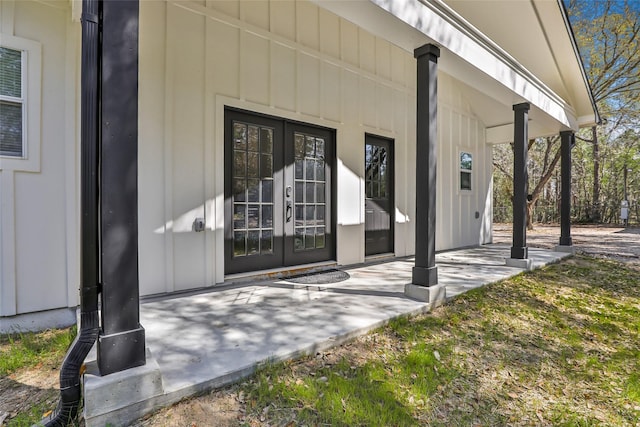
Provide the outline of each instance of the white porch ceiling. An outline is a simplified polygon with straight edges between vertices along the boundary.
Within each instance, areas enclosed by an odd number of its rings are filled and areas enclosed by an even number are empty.
[[[575,129],[595,122],[595,116],[580,63],[575,53],[558,1],[540,0],[497,1],[493,0],[450,0],[445,3],[439,0],[371,0],[349,1],[315,0],[319,5],[412,53],[414,49],[426,43],[433,43],[441,47],[439,70],[462,82],[467,100],[476,114],[487,126],[487,141],[497,143],[512,140],[513,105],[523,102],[531,103],[529,133],[531,137],[556,134],[562,130]]]

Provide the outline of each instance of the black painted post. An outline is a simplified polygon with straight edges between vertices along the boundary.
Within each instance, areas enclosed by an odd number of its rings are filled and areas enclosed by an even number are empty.
[[[526,223],[527,211],[528,177],[527,165],[528,155],[528,112],[531,106],[527,103],[522,103],[513,106],[514,114],[514,156],[513,189],[514,194],[513,201],[513,244],[511,248],[511,259],[528,259],[528,249],[526,243]]]
[[[429,287],[438,284],[437,269],[435,262],[436,203],[437,129],[437,61],[441,51],[436,45],[426,44],[414,50],[414,56],[417,60],[417,93],[416,176],[416,234],[415,265],[412,272],[412,284]]]
[[[559,242],[560,246],[572,246],[571,229],[570,219],[571,211],[571,150],[574,143],[575,135],[573,131],[560,131],[561,141],[561,236]]]
[[[102,332],[98,342],[98,366],[102,376],[145,364],[145,333],[139,322],[137,164],[138,108],[138,44],[139,0],[104,0],[103,5],[103,34],[102,57],[101,183],[102,313]]]

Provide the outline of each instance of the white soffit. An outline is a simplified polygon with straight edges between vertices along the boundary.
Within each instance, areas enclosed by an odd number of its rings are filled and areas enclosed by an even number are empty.
[[[444,49],[439,60],[439,69],[464,83],[475,91],[498,102],[494,103],[493,114],[483,110],[482,103],[476,103],[476,112],[489,128],[513,121],[512,105],[527,101],[532,104],[531,120],[542,120],[540,134],[529,133],[533,136],[556,133],[564,129],[578,129],[579,124],[575,110],[556,93],[514,58],[444,3],[438,0],[423,1],[417,0],[373,0],[347,1],[315,0],[320,6],[337,14],[378,36],[383,38],[412,53],[414,49],[426,43],[433,43]],[[389,20],[389,13],[397,18]],[[493,17],[501,23],[502,19]]]
[[[590,90],[581,62],[571,38],[560,0],[522,0],[510,1],[488,0],[445,0],[448,5],[462,16],[472,20],[474,26],[492,40],[507,51],[521,64],[543,81],[546,85],[574,108],[580,124],[595,123],[595,114],[590,94]]]

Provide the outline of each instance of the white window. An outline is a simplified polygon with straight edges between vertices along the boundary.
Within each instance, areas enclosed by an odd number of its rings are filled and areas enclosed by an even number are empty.
[[[23,82],[24,76],[23,55],[23,51],[0,46],[0,156],[24,158],[24,114],[25,116]]]
[[[472,189],[472,154],[467,152],[460,152],[459,174],[460,178],[460,190],[471,191]]]
[[[42,47],[38,42],[6,34],[0,34],[0,170],[10,170],[36,172],[40,170],[41,120],[41,87]]]

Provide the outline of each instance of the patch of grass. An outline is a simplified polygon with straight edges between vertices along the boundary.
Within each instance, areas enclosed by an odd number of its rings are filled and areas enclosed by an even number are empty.
[[[0,335],[0,382],[6,389],[0,388],[0,400],[3,404],[1,410],[10,412],[10,417],[5,422],[7,426],[30,426],[40,421],[43,415],[54,407],[58,399],[59,393],[57,389],[45,388],[30,383],[32,379],[46,379],[52,376],[57,378],[61,362],[68,348],[74,340],[76,333],[76,327],[55,330],[49,330],[37,333],[20,333]]]
[[[625,387],[625,394],[627,398],[637,403],[640,403],[640,373],[636,372],[630,374],[626,382]]]
[[[640,417],[640,288],[640,272],[637,268],[606,260],[577,256],[563,262],[463,294],[448,304],[422,316],[392,320],[389,325],[340,348],[303,359],[265,368],[240,388],[246,405],[245,422],[250,425],[266,422],[278,425],[493,425],[636,426]]]
[[[47,412],[50,408],[49,409],[50,404],[43,402],[32,406],[26,411],[20,413],[15,417],[8,421],[6,425],[8,427],[29,427],[41,421],[43,413]]]
[[[56,330],[50,330],[38,333],[32,332],[0,335],[0,376],[8,375],[20,369],[28,367],[32,367],[38,364],[50,364],[59,360],[65,353],[75,337],[76,333],[76,327]]]

